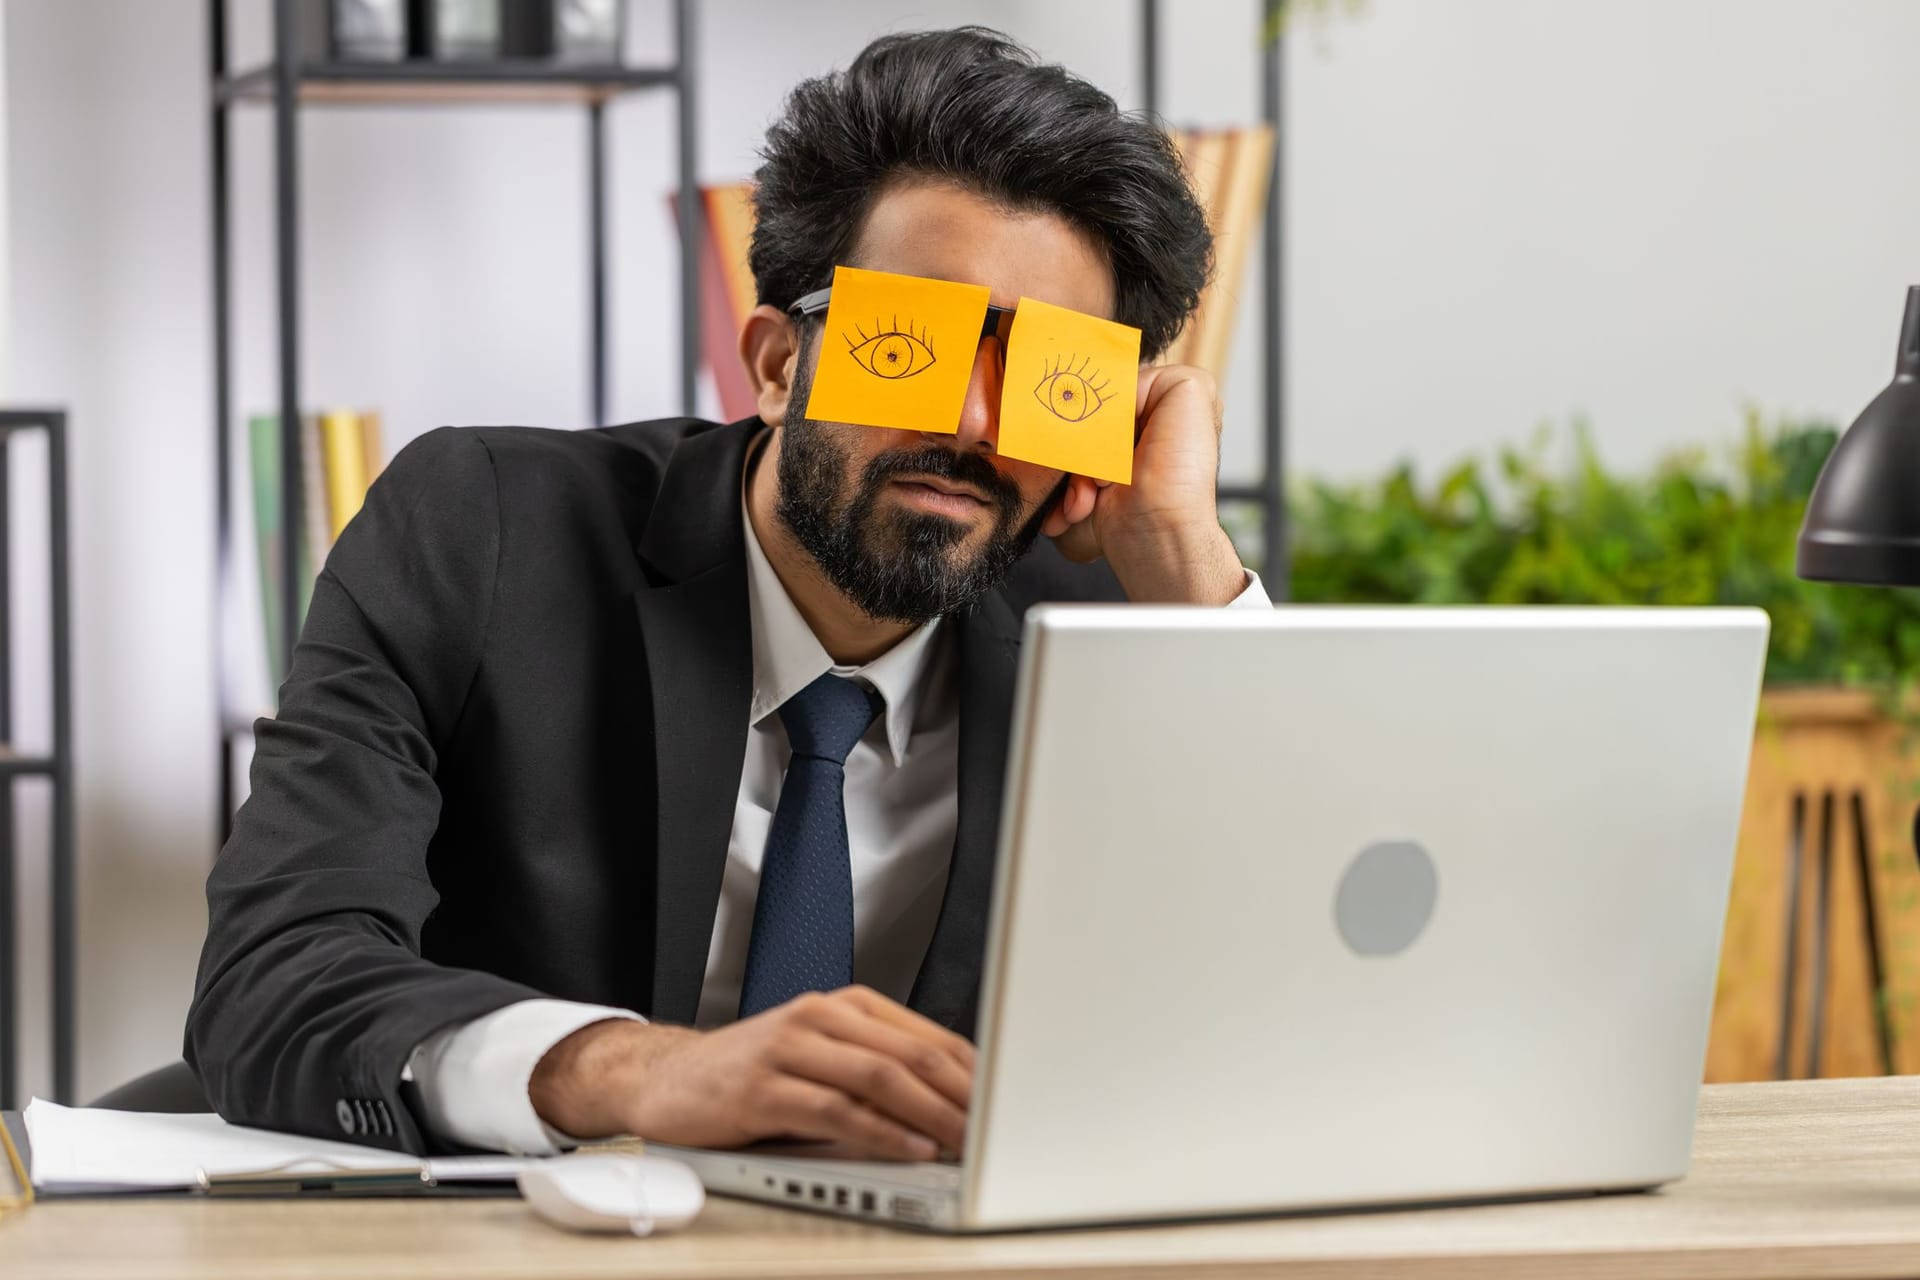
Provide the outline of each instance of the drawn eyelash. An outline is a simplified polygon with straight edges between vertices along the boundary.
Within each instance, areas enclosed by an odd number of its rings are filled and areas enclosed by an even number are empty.
[[[1074,423],[1084,421],[1100,410],[1112,397],[1109,391],[1111,384],[1100,372],[1091,368],[1091,357],[1078,357],[1069,355],[1057,358],[1043,369],[1042,377],[1035,388],[1035,396],[1049,412],[1064,421]]]
[[[903,328],[896,313],[889,328],[876,317],[875,332],[870,335],[857,323],[854,330],[860,341],[843,332],[842,337],[848,344],[850,356],[867,371],[882,379],[897,380],[917,375],[936,362],[930,343],[930,330],[924,325],[915,334],[911,317]]]
[[[930,331],[924,324],[916,333],[911,319],[903,326],[896,312],[889,324],[884,324],[876,316],[874,333],[868,334],[861,325],[855,324],[855,333],[859,335],[860,342],[843,333],[843,338],[852,350],[875,338],[891,336],[899,336],[914,339],[931,352]]]

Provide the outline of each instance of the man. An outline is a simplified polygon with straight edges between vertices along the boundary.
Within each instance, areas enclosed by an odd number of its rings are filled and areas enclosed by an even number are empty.
[[[877,40],[844,73],[801,84],[768,134],[751,258],[760,300],[740,339],[759,417],[728,426],[680,420],[573,433],[508,428],[434,432],[401,451],[321,572],[277,718],[259,723],[252,793],[209,880],[210,925],[186,1037],[187,1054],[217,1109],[231,1120],[417,1150],[461,1145],[531,1152],[613,1132],[709,1146],[796,1135],[880,1158],[927,1158],[962,1145],[973,1063],[971,1044],[1022,611],[1038,599],[1268,604],[1220,529],[1214,507],[1219,414],[1207,375],[1182,366],[1141,369],[1132,485],[1104,485],[997,454],[998,338],[981,337],[957,433],[854,427],[805,417],[821,324],[788,308],[845,265],[988,286],[1000,307],[1026,296],[1141,328],[1145,359],[1162,350],[1192,310],[1211,260],[1207,228],[1163,133],[993,32],[966,29]]]

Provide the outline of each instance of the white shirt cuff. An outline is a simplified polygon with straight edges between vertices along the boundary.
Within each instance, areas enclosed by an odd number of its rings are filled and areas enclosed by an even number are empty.
[[[551,999],[520,1001],[460,1026],[443,1029],[422,1042],[409,1057],[403,1077],[412,1079],[425,1125],[442,1139],[474,1147],[523,1155],[551,1155],[580,1141],[543,1123],[533,1106],[527,1089],[534,1069],[549,1050],[581,1027],[611,1018],[645,1021],[630,1010]]]
[[[1245,572],[1247,581],[1240,595],[1228,604],[1227,608],[1243,608],[1254,607],[1272,609],[1274,605],[1259,576],[1248,568]]]

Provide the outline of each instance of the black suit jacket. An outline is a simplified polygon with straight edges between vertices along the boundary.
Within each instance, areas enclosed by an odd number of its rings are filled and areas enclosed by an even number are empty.
[[[405,448],[380,478],[321,572],[276,717],[258,722],[251,794],[208,880],[209,927],[186,1033],[186,1054],[218,1112],[233,1121],[424,1151],[437,1145],[408,1108],[400,1077],[407,1057],[430,1034],[527,998],[548,996],[628,1007],[660,1021],[691,1023],[700,993],[746,745],[752,673],[740,487],[752,424],[667,420],[576,433],[512,428],[440,429]],[[1043,538],[1001,587],[956,623],[961,704],[958,830],[942,909],[909,1003],[932,1018],[971,1036],[983,950],[1021,616],[1034,601],[1122,598],[1107,568],[1069,565]]]

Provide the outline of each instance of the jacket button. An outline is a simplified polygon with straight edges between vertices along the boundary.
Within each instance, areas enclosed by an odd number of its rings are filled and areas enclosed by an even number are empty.
[[[335,1115],[338,1122],[345,1133],[351,1135],[355,1132],[353,1111],[348,1103],[344,1098],[336,1101]]]

